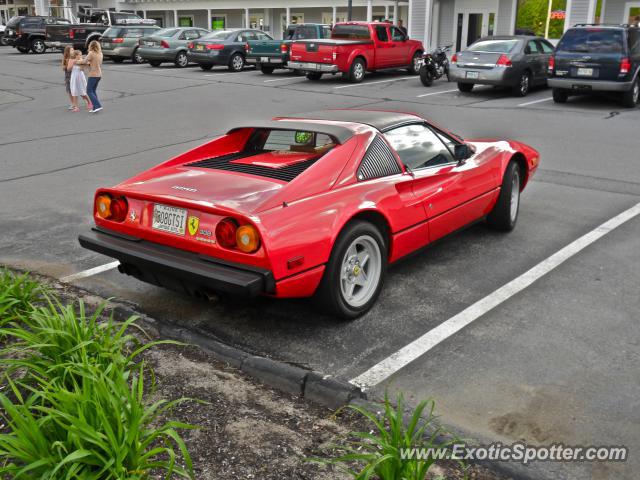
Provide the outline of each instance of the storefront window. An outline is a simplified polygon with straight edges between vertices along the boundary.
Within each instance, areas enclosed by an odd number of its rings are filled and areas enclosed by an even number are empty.
[[[193,27],[193,18],[189,16],[180,16],[178,20],[178,25],[181,27]]]
[[[226,17],[222,16],[213,16],[211,19],[211,26],[212,30],[221,30],[226,28]]]

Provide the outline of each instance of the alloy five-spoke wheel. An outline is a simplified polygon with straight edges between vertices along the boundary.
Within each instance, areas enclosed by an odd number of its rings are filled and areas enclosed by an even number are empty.
[[[174,62],[177,67],[182,68],[187,66],[188,64],[188,58],[186,52],[182,51],[176,55],[175,62]]]
[[[524,72],[520,78],[515,90],[516,95],[522,97],[526,96],[529,92],[531,85],[531,77],[528,72]]]
[[[241,54],[237,53],[231,57],[231,58],[229,66],[232,71],[238,72],[243,70],[245,61],[244,62],[244,58]]]
[[[367,312],[374,304],[381,291],[387,267],[387,252],[386,241],[380,228],[372,223],[361,220],[353,220],[345,226],[335,243],[328,261],[316,297],[320,306],[331,314],[344,319],[353,319]]]
[[[43,39],[33,39],[31,43],[31,49],[34,53],[39,54],[40,54],[44,53],[46,49],[46,46]]]

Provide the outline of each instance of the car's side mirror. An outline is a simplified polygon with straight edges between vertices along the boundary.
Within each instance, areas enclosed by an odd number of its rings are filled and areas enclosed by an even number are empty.
[[[472,147],[465,143],[463,143],[454,145],[454,159],[462,163],[467,159],[471,157],[474,153]]]

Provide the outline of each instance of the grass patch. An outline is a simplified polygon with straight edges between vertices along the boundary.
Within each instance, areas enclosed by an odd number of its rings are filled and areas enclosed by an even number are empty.
[[[3,303],[3,334],[10,342],[0,353],[0,366],[8,388],[7,394],[0,394],[0,414],[7,430],[0,434],[0,478],[31,479],[143,480],[155,472],[163,471],[167,478],[174,476],[193,478],[192,461],[179,431],[196,427],[185,423],[162,420],[170,409],[187,399],[148,401],[155,390],[155,379],[152,369],[138,356],[146,350],[163,343],[179,344],[172,341],[144,342],[130,332],[137,330],[135,316],[121,323],[104,316],[104,304],[90,314],[81,301],[76,305],[64,305],[26,276],[16,277],[4,272],[0,286],[0,298],[12,298]],[[37,307],[33,302],[39,299],[44,303]]]

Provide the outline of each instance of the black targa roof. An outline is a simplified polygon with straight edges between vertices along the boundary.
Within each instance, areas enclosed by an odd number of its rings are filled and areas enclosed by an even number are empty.
[[[416,115],[406,113],[370,110],[348,109],[335,109],[305,113],[293,116],[297,118],[316,120],[325,120],[365,124],[382,131],[388,130],[396,126],[408,123],[425,121]]]
[[[267,129],[278,130],[305,131],[329,135],[337,140],[340,144],[344,143],[355,134],[351,129],[339,125],[310,122],[285,120],[271,120],[269,121],[263,121],[251,122],[250,124],[232,128],[228,133],[244,128]]]

